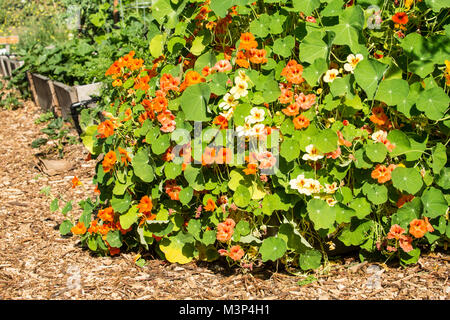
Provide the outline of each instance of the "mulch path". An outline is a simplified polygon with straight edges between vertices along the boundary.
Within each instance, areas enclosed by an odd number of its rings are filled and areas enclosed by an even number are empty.
[[[349,256],[332,262],[325,268],[309,274],[292,275],[282,271],[266,270],[251,273],[240,270],[229,270],[219,263],[206,264],[193,262],[186,265],[170,264],[149,256],[145,266],[141,268],[134,264],[135,253],[124,253],[116,257],[97,257],[81,247],[77,237],[61,237],[57,228],[64,218],[60,212],[50,212],[49,208],[52,198],[40,191],[49,186],[53,196],[59,195],[66,199],[73,199],[75,215],[82,213],[76,203],[88,196],[94,196],[91,180],[94,172],[95,161],[84,161],[88,153],[81,144],[67,146],[64,159],[70,162],[72,168],[60,174],[48,176],[38,168],[36,155],[41,150],[30,148],[31,141],[43,135],[39,132],[46,124],[34,124],[40,113],[32,101],[25,101],[24,107],[16,110],[0,110],[0,299],[163,299],[167,300],[198,299],[210,300],[215,299],[271,299],[276,300],[343,299],[427,299],[448,300],[450,296],[449,269],[450,255],[446,252],[433,252],[421,258],[417,264],[406,268],[375,263],[360,263],[357,256]],[[71,178],[76,175],[83,183],[83,187],[71,189]]]

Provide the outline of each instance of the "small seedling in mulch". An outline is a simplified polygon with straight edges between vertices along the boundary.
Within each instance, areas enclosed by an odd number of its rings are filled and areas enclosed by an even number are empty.
[[[310,284],[317,281],[318,280],[314,275],[310,275],[308,276],[304,279],[298,281],[298,285],[300,286],[304,286],[305,285]]]
[[[35,122],[44,122],[47,118],[49,122],[46,127],[40,130],[43,133],[47,135],[47,137],[40,137],[32,141],[31,146],[33,148],[38,148],[42,146],[47,144],[49,141],[53,141],[55,143],[50,144],[50,150],[46,151],[49,153],[58,152],[59,158],[63,158],[64,154],[64,149],[67,144],[73,145],[78,143],[77,136],[70,135],[70,129],[69,124],[65,122],[63,118],[54,118],[53,115],[47,114],[49,115],[35,120]]]
[[[44,194],[44,195],[48,196],[50,195],[51,187],[49,186],[45,186],[47,187],[43,187],[40,191],[40,194]]]
[[[35,124],[39,124],[42,123],[47,122],[55,118],[53,112],[49,111],[51,112],[44,113],[39,116],[34,122]]]

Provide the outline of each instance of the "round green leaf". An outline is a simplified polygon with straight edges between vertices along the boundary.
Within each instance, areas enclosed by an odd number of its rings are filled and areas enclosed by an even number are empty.
[[[285,158],[288,162],[292,161],[298,158],[300,154],[299,142],[297,140],[293,139],[287,139],[281,143],[280,155]]]
[[[314,138],[314,143],[313,143],[320,152],[325,153],[331,152],[336,150],[338,146],[338,137],[336,133],[331,129],[326,129],[322,131],[315,137]]]
[[[152,56],[156,58],[161,56],[162,54],[163,56],[163,52],[165,37],[163,34],[159,34],[154,37],[153,38],[150,42],[150,52]]]
[[[295,46],[295,40],[293,36],[288,36],[284,38],[278,38],[278,39],[274,41],[273,47],[273,51],[274,53],[283,57],[289,57],[291,54],[292,50]]]
[[[267,237],[269,238],[264,239],[260,248],[259,251],[260,252],[262,257],[262,261],[265,262],[269,260],[274,261],[275,261],[280,258],[284,255],[287,249],[287,246],[284,240],[274,237]]]
[[[160,155],[164,153],[169,148],[170,144],[170,135],[168,134],[162,134],[155,140],[151,147],[154,154],[155,153],[156,155]]]
[[[418,192],[421,188],[423,184],[423,180],[421,175],[416,169],[412,168],[396,167],[391,173],[393,185],[397,189],[408,192],[410,194],[414,194]]]
[[[329,206],[324,200],[316,199],[311,199],[307,205],[307,209],[308,215],[311,220],[314,224],[314,228],[317,230],[322,229],[328,229],[333,227],[336,217],[336,210]]]
[[[159,247],[165,255],[165,257],[169,262],[174,263],[184,264],[188,263],[193,259],[194,255],[194,239],[192,235],[180,232],[175,236],[162,239],[160,243],[159,242]]]
[[[59,229],[61,235],[66,235],[71,232],[72,231],[70,231],[73,226],[72,222],[68,220],[65,220],[60,224]]]
[[[250,23],[250,32],[256,36],[257,37],[261,38],[265,38],[269,33],[269,28],[271,21],[271,20],[269,15],[264,13],[258,19],[254,20]]]
[[[299,255],[299,264],[302,270],[305,270],[316,269],[321,266],[322,254],[317,250],[313,249],[309,249]]]
[[[245,221],[246,220],[242,220],[237,223],[235,228],[236,232],[237,232],[242,236],[248,235],[250,233],[250,229],[249,222]]]
[[[180,202],[184,205],[188,204],[191,200],[193,196],[193,191],[195,190],[191,187],[189,186],[182,189],[179,194]]]
[[[306,16],[311,15],[311,14],[315,8],[316,10],[320,5],[320,1],[318,0],[312,0],[308,1],[300,0],[293,0],[293,6],[295,10],[299,12],[303,12]]]
[[[447,202],[443,194],[440,190],[433,187],[431,187],[424,191],[421,198],[424,208],[424,216],[431,218],[435,218],[442,215],[445,215],[448,208]]]
[[[120,221],[120,224],[123,229],[127,229],[131,227],[131,225],[132,225],[138,221],[138,210],[137,205],[135,205],[131,207],[126,214],[122,215],[119,217]]]
[[[326,42],[322,40],[323,36],[322,32],[316,31],[312,31],[302,40],[299,46],[300,51],[299,56],[301,61],[307,62],[311,64],[316,60],[321,58],[327,60],[328,56],[329,46]]]
[[[132,164],[134,172],[135,175],[145,182],[152,182],[154,178],[154,171],[152,166],[148,164],[149,158],[148,154],[148,150],[145,148],[141,148],[135,155],[132,160]]]
[[[180,102],[181,107],[185,115],[185,120],[198,121],[205,121],[209,120],[206,113],[206,105],[209,100],[210,94],[210,89],[208,84],[203,83],[192,85],[186,88],[181,97]]]
[[[352,246],[350,245],[357,246],[362,244],[368,239],[368,234],[374,223],[372,220],[361,220],[353,219],[350,225],[346,226],[341,233],[338,238],[340,240],[347,246]]]
[[[174,179],[182,173],[182,168],[180,164],[176,164],[172,162],[167,162],[164,171],[167,179]]]
[[[266,80],[263,86],[263,96],[264,100],[266,103],[270,103],[276,101],[280,95],[281,91],[279,87],[279,84],[274,80]]]
[[[123,245],[122,244],[121,234],[119,230],[114,230],[116,231],[110,231],[107,233],[106,240],[110,246],[115,248],[119,248]]]
[[[409,228],[409,223],[414,219],[419,218],[421,214],[422,208],[421,200],[419,198],[415,198],[410,202],[408,202],[401,207],[397,212],[392,215],[391,220],[391,225],[396,224],[400,225],[405,230]]]
[[[437,185],[441,187],[445,190],[446,190],[450,189],[450,167],[446,167],[442,169],[437,177],[436,181]]]
[[[380,162],[380,163],[384,161],[387,153],[387,149],[385,145],[382,143],[368,143],[365,148],[365,152],[368,158],[373,162]]]
[[[354,72],[356,81],[361,88],[365,91],[369,100],[373,100],[372,99],[378,87],[378,85],[382,78],[384,72],[387,66],[377,61],[370,59],[365,59],[359,62]]]
[[[432,154],[432,168],[434,173],[436,174],[440,172],[442,168],[444,168],[445,164],[447,163],[447,159],[446,148],[443,144],[439,142],[433,149]]]
[[[388,199],[388,191],[386,187],[387,186],[377,184],[365,183],[363,187],[363,192],[367,197],[369,201],[376,205],[379,205],[385,203]]]
[[[384,102],[389,106],[393,106],[401,103],[406,96],[407,98],[409,91],[409,86],[406,80],[400,79],[390,79],[388,80],[383,80],[380,84],[376,94],[375,99]]]
[[[421,93],[416,103],[417,109],[424,112],[427,117],[432,120],[439,120],[444,117],[446,111],[450,103],[450,99],[443,89],[439,87],[435,87],[425,91]]]
[[[391,157],[395,157],[402,154],[406,153],[410,150],[411,146],[411,144],[408,137],[405,133],[400,130],[391,130],[387,136],[387,139],[396,147],[390,153]]]
[[[239,207],[243,208],[247,206],[249,203],[251,199],[251,194],[248,188],[242,185],[239,185],[236,189],[236,190],[233,196],[234,203]]]
[[[355,210],[355,213],[357,217],[361,219],[365,217],[370,214],[372,210],[370,204],[364,197],[360,197],[355,199],[349,204],[349,207]]]

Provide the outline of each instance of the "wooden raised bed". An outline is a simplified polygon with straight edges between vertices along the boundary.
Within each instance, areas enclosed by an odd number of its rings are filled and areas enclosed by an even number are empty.
[[[95,83],[86,85],[70,86],[64,84],[60,82],[53,81],[53,86],[58,105],[60,109],[62,117],[68,119],[71,115],[70,106],[74,103],[91,99],[92,96],[100,95],[101,83]]]
[[[34,86],[35,95],[36,93],[35,101],[43,112],[54,111],[54,107],[56,104],[53,91],[54,93],[53,85],[52,81],[48,78],[44,76],[39,74],[31,73],[32,85],[32,89]]]
[[[12,76],[12,72],[16,69],[20,67],[24,64],[24,61],[22,61],[14,59],[9,59],[9,64],[11,72],[11,76]]]
[[[9,59],[5,56],[0,56],[0,72],[3,78],[4,77],[8,77],[9,75],[8,76],[7,61]]]
[[[14,70],[18,68],[24,64],[24,61],[20,61],[13,58],[9,58],[5,56],[0,56],[0,72],[3,77],[11,77]]]

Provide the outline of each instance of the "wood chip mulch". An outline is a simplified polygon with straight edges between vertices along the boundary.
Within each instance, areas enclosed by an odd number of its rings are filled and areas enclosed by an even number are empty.
[[[230,271],[218,264],[191,263],[186,265],[169,264],[158,259],[149,258],[143,268],[136,266],[134,260],[136,253],[124,253],[117,257],[97,257],[80,247],[78,237],[61,237],[58,228],[64,217],[60,212],[50,212],[49,208],[52,198],[40,191],[48,185],[53,196],[59,195],[68,200],[73,199],[75,215],[82,213],[76,203],[88,196],[94,196],[94,187],[91,181],[94,171],[95,161],[84,161],[89,152],[80,144],[67,146],[64,159],[73,165],[68,171],[49,176],[40,170],[35,156],[40,150],[30,148],[31,141],[43,135],[39,130],[47,125],[34,123],[41,113],[32,101],[25,101],[25,107],[15,110],[0,110],[0,299],[163,299],[167,300],[200,299],[254,299],[289,300],[330,299],[348,300],[353,299],[399,299],[403,300],[418,299],[448,300],[450,295],[449,270],[450,255],[446,252],[433,252],[421,258],[417,264],[407,268],[374,263],[360,263],[357,258],[352,256],[335,261],[322,270],[309,274],[311,281],[305,281],[307,274],[297,276],[273,270],[252,273],[239,270]],[[71,189],[71,179],[76,175],[82,182],[84,186]]]

